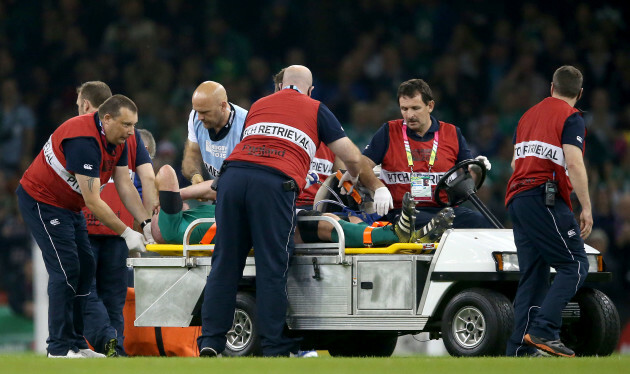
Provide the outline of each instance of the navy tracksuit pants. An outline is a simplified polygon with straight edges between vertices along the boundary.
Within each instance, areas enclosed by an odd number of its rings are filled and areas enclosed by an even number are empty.
[[[118,341],[117,352],[124,355],[123,342],[124,337],[123,332],[124,327],[123,310],[126,298],[127,288],[127,273],[126,260],[128,256],[128,248],[123,238],[111,235],[90,235],[89,237],[93,253],[96,260],[96,273],[90,289],[90,294],[87,298],[84,317],[84,335],[97,352],[104,353],[104,347],[107,342],[115,337]]]
[[[233,323],[236,296],[248,253],[253,246],[255,253],[256,275],[256,296],[257,322],[264,356],[287,356],[299,348],[296,340],[283,335],[288,304],[286,286],[289,262],[294,250],[294,234],[296,222],[295,205],[297,192],[284,190],[283,185],[289,178],[271,169],[248,163],[232,162],[223,172],[218,182],[216,215],[217,231],[211,269],[205,288],[202,309],[202,334],[198,339],[198,348],[210,347],[221,353],[225,349],[226,335]]]
[[[95,271],[95,263],[88,237],[85,219],[81,212],[75,212],[36,201],[19,186],[16,192],[20,211],[25,222],[41,250],[44,262],[49,276],[48,285],[49,308],[48,313],[49,336],[47,340],[48,352],[52,355],[65,355],[71,350],[84,349],[88,347],[83,335],[82,316],[85,303]]]
[[[521,356],[534,353],[535,349],[525,344],[523,339],[526,333],[551,340],[559,339],[559,333],[562,322],[561,315],[562,311],[584,282],[588,271],[588,264],[583,241],[580,236],[580,228],[567,204],[557,195],[555,207],[547,207],[544,203],[544,189],[538,187],[532,190],[524,191],[513,198],[508,207],[508,211],[513,221],[513,229],[521,276],[514,302],[514,330],[508,342],[506,352],[507,356]],[[556,276],[550,286],[550,266],[556,270]]]

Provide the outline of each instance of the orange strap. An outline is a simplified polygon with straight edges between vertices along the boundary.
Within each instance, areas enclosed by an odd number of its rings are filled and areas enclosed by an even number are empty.
[[[375,221],[372,225],[365,228],[363,235],[363,243],[365,246],[370,247],[373,245],[372,238],[372,232],[375,228],[382,227],[386,226],[390,224],[389,222],[381,221]]]
[[[216,233],[216,223],[213,223],[212,225],[207,231],[204,235],[200,242],[200,244],[210,244],[212,241]]]
[[[362,204],[362,199],[360,195],[351,182],[347,181],[343,182],[343,186],[347,191],[351,191],[349,193],[358,204]],[[341,171],[337,169],[336,176],[340,181],[343,175]]]

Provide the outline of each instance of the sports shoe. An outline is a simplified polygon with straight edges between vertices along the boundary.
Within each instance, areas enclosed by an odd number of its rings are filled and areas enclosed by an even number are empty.
[[[318,357],[318,354],[316,350],[298,350],[298,352],[294,354],[292,353],[291,352],[291,357],[303,358],[307,358]]]
[[[98,353],[88,348],[84,349],[79,349],[79,353],[85,357],[86,358],[104,358],[106,357],[104,354]]]
[[[199,355],[201,357],[211,358],[218,357],[218,354],[215,349],[214,349],[210,347],[205,347],[201,349]]]
[[[104,353],[106,357],[118,357],[119,355],[116,349],[118,343],[116,338],[112,338],[105,344],[104,349]]]
[[[401,214],[399,219],[394,226],[394,231],[398,238],[400,243],[406,243],[410,242],[413,230],[415,227],[415,202],[408,191],[403,195],[402,204],[402,209]]]
[[[528,344],[551,355],[555,356],[568,357],[575,357],[575,352],[567,347],[559,340],[549,340],[539,337],[533,336],[530,334],[525,334],[524,341]]]
[[[69,350],[66,355],[53,355],[49,353],[47,355],[48,358],[86,358],[86,356],[85,356],[79,352],[74,352],[73,350]]]
[[[409,242],[432,243],[438,241],[446,230],[452,227],[455,216],[454,211],[450,206],[439,211],[425,226],[420,229],[413,232]]]

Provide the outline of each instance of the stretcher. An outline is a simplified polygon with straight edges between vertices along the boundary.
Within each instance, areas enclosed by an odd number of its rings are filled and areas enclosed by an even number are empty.
[[[192,222],[187,229],[184,235],[184,240],[183,244],[150,244],[146,246],[147,250],[160,256],[171,257],[177,257],[182,256],[187,258],[205,256],[211,255],[214,248],[214,244],[196,244],[188,243],[189,235],[195,227],[203,223],[214,223],[214,219],[210,218],[202,218]],[[372,247],[348,248],[342,247],[346,254],[380,254],[415,253],[419,254],[424,253],[430,253],[434,251],[437,243],[397,243],[384,247]],[[303,243],[301,244],[296,244],[296,253],[310,252],[319,248],[338,248],[338,245],[318,245],[314,243]],[[323,220],[322,218],[316,217],[299,217],[298,221],[306,221]],[[326,218],[325,221],[336,222],[332,219]],[[340,226],[335,223],[336,229],[340,230]]]

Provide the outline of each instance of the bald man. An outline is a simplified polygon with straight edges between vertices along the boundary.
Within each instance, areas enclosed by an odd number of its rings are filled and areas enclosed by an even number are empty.
[[[286,291],[287,271],[294,248],[297,197],[306,184],[306,176],[318,146],[323,142],[345,163],[350,178],[356,180],[359,176],[361,157],[360,151],[346,135],[339,122],[326,106],[310,97],[313,89],[311,71],[304,66],[294,65],[285,69],[281,90],[255,102],[250,109],[243,132],[243,138],[226,160],[217,188],[215,249],[212,258],[212,269],[207,279],[202,307],[202,335],[197,339],[201,357],[215,357],[225,349],[227,332],[232,328],[239,281],[250,249],[255,247],[257,324],[264,356],[286,356],[299,350],[299,342],[283,334],[288,304]]]
[[[194,184],[203,182],[202,161],[211,179],[217,178],[221,165],[235,146],[240,140],[247,112],[246,110],[229,102],[225,88],[221,84],[211,81],[207,81],[199,84],[192,97],[192,109],[188,122],[188,137],[185,147],[182,165],[182,174]]]

